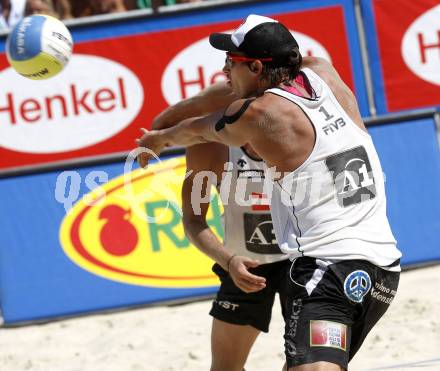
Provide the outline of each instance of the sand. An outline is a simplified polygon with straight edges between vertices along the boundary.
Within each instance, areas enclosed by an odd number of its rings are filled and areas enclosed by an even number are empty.
[[[210,300],[190,304],[145,308],[114,313],[95,315],[53,322],[41,325],[29,325],[21,327],[0,329],[0,371],[175,371],[209,370],[210,358],[210,327],[211,319],[209,315]],[[387,313],[369,335],[360,351],[350,365],[350,370],[440,370],[440,266],[403,272],[397,297]],[[263,334],[258,338],[246,365],[246,370],[280,370],[284,361],[282,332],[284,327],[278,304],[274,308],[273,319],[269,334]]]

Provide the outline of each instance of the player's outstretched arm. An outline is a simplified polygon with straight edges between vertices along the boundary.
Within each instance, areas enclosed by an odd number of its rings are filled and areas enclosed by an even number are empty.
[[[226,109],[231,103],[237,99],[230,86],[225,82],[220,82],[206,88],[196,95],[192,97],[183,100],[167,108],[154,118],[152,125],[152,129],[157,130],[167,128],[176,125],[183,120],[194,117],[202,117],[217,111]]]
[[[265,288],[265,278],[254,275],[247,269],[260,265],[257,261],[244,256],[234,255],[226,249],[207,224],[206,217],[210,202],[210,188],[221,180],[224,164],[228,158],[228,148],[218,143],[207,143],[187,148],[187,176],[183,182],[182,193],[183,223],[186,235],[197,248],[219,264],[224,270],[228,271],[237,287],[246,292],[255,292]]]
[[[166,129],[149,131],[142,128],[144,135],[135,141],[139,147],[149,149],[137,157],[141,167],[145,167],[153,156],[152,153],[158,156],[165,147],[174,146],[182,146],[186,147],[201,143],[212,142],[217,142],[234,146],[241,146],[248,142],[251,137],[253,130],[249,123],[254,121],[252,110],[248,109],[251,105],[249,100],[239,100],[232,103],[224,115],[222,110],[212,114],[203,118],[185,120],[177,125]]]
[[[227,270],[227,262],[230,256],[229,252],[223,248],[223,244],[212,231],[209,227],[206,219],[207,213],[210,203],[211,187],[216,185],[220,181],[221,171],[216,165],[216,157],[224,157],[224,161],[227,161],[227,154],[223,156],[225,150],[221,144],[213,143],[194,145],[187,148],[186,155],[187,174],[184,180],[182,188],[182,201],[183,223],[185,232],[190,241],[205,254],[218,263],[223,269]]]
[[[147,150],[138,155],[138,161],[140,166],[145,168],[150,160],[155,156],[159,156],[162,151],[165,147],[180,146],[187,147],[198,144],[209,142],[214,142],[218,141],[215,134],[214,123],[216,118],[209,116],[208,117],[197,119],[192,118],[183,121],[177,125],[166,129],[149,131],[145,129],[141,129],[144,135],[136,140],[138,147]]]

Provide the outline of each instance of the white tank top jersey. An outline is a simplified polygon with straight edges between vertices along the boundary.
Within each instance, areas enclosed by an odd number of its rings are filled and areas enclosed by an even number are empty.
[[[400,266],[392,264],[401,257],[387,219],[384,178],[379,159],[370,135],[358,127],[349,117],[340,105],[329,87],[319,76],[306,67],[303,72],[307,77],[315,94],[313,99],[300,97],[279,88],[270,89],[265,91],[284,97],[300,107],[312,123],[316,136],[314,147],[306,161],[297,169],[274,182],[271,198],[271,212],[277,239],[281,250],[292,259],[302,256],[309,256],[327,260],[343,260],[362,259],[382,267],[393,265],[389,270],[400,270]]]
[[[229,147],[229,160],[230,166],[220,185],[220,194],[224,207],[225,239],[224,243],[225,247],[235,254],[249,257],[257,260],[262,264],[275,262],[288,259],[287,255],[282,253],[276,241],[270,214],[269,198],[263,193],[264,175],[264,164],[262,160],[254,159],[240,148]]]

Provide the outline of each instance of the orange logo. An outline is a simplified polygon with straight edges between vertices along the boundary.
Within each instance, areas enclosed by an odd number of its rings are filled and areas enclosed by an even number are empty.
[[[211,272],[212,261],[191,244],[185,236],[181,220],[181,205],[180,194],[186,168],[183,156],[152,165],[146,170],[139,169],[111,180],[82,198],[68,213],[63,220],[60,231],[60,239],[62,247],[69,258],[78,265],[90,272],[109,279],[137,285],[167,287],[205,287],[218,285],[218,278]],[[214,194],[208,214],[208,223],[219,238],[223,237],[221,218],[222,209],[217,194]]]

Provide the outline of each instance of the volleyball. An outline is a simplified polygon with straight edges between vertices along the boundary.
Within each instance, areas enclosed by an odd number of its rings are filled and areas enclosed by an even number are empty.
[[[66,65],[71,57],[73,44],[72,37],[69,31],[63,23],[56,18],[46,15],[41,15],[37,14],[23,18],[13,29],[8,36],[6,44],[6,54],[11,67],[21,75],[27,78],[35,80],[43,80],[54,76],[60,72]]]

